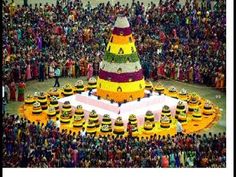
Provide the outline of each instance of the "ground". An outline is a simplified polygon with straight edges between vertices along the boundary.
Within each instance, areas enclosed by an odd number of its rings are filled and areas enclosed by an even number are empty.
[[[226,131],[226,96],[225,92],[222,92],[215,89],[215,88],[203,86],[202,85],[185,83],[180,82],[171,80],[161,80],[160,82],[166,87],[168,87],[172,85],[174,86],[179,90],[183,89],[182,88],[186,89],[189,93],[193,92],[197,92],[200,96],[205,98],[211,101],[215,104],[221,109],[222,109],[222,116],[220,120],[209,129],[202,131],[202,133],[212,132],[216,133]],[[36,92],[41,91],[46,91],[54,85],[54,79],[48,79],[43,82],[39,82],[36,80],[26,82],[26,85],[25,96],[29,94],[32,95]],[[11,102],[11,100],[7,106],[7,111],[10,113],[17,113],[20,105],[24,103],[20,102]],[[60,80],[61,87],[67,83],[69,83],[73,85],[79,79],[73,78],[60,78],[59,82]],[[84,80],[85,84],[87,82],[85,77],[81,77],[80,79]],[[155,81],[153,84],[155,85]]]

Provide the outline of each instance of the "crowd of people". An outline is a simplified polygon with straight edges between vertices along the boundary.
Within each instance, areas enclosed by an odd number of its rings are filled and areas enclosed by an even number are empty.
[[[223,90],[225,89],[226,67],[226,7],[225,0],[187,0],[183,5],[177,0],[160,1],[157,3],[151,3],[146,6],[141,2],[133,0],[131,4],[123,5],[118,2],[112,6],[110,2],[98,4],[96,7],[92,7],[90,3],[84,4],[79,0],[70,1],[62,0],[58,0],[56,4],[40,4],[19,6],[5,0],[2,4],[3,8],[2,34],[3,54],[3,76],[5,81],[9,87],[14,86],[21,81],[25,82],[26,80],[37,79],[41,82],[49,78],[54,77],[54,71],[55,67],[60,68],[62,77],[97,76],[99,71],[99,63],[102,59],[117,15],[121,13],[127,16],[131,26],[135,40],[135,44],[137,48],[144,73],[146,79],[172,79],[186,82],[203,84]]]
[[[200,167],[213,168],[226,167],[226,133],[213,134],[211,133],[202,135],[198,134],[185,135],[180,134],[173,136],[166,136],[154,135],[148,138],[112,136],[90,136],[83,132],[73,132],[65,130],[59,131],[60,125],[49,120],[46,125],[36,122],[31,122],[16,115],[12,115],[6,114],[2,119],[3,124],[2,149],[2,163],[3,167],[39,167],[43,168],[52,167],[103,167],[112,167],[116,168],[121,167],[131,167],[136,168],[141,167],[182,168],[186,167],[191,168]]]

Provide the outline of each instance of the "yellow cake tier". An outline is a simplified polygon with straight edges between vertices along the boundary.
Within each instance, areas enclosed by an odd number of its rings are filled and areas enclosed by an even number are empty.
[[[111,43],[109,42],[107,46],[106,51],[107,51],[114,54],[119,55],[126,55],[131,54],[135,52],[136,52],[136,48],[134,42],[129,43],[125,44],[117,44]]]
[[[186,115],[182,116],[184,115],[179,115],[178,118],[179,121],[182,122],[186,122],[187,120],[187,119]]]
[[[215,112],[214,111],[213,109],[203,109],[203,114],[207,116],[210,115],[211,115]]]
[[[125,132],[124,127],[125,126],[116,126],[115,124],[113,132],[115,134],[124,134],[124,130]]]
[[[63,123],[70,123],[70,119],[71,119],[69,116],[65,117],[61,116],[60,118],[60,122]]]
[[[179,94],[178,97],[180,100],[187,101],[188,97],[187,94],[183,95],[184,94]]]
[[[138,91],[143,90],[144,93],[145,83],[144,79],[138,81],[130,82],[120,83],[116,82],[112,82],[105,80],[99,78],[97,82],[98,89],[105,90],[103,91],[117,92],[121,93],[126,92],[130,93]]]
[[[112,92],[99,89],[97,89],[97,95],[104,99],[110,100],[114,100],[116,102],[124,102],[125,100],[127,101],[131,101],[130,98],[130,96],[132,96],[132,100],[137,100],[139,98],[143,98],[144,96],[144,89],[139,91],[133,92]]]
[[[85,125],[85,121],[82,117],[80,120],[77,120],[73,122],[73,127],[80,127],[78,128],[83,127],[84,123]]]
[[[164,94],[165,88],[163,87],[156,87],[155,86],[154,91],[159,93]]]
[[[135,41],[133,37],[132,38],[132,34],[125,36],[118,35],[112,34],[112,35],[109,41],[115,44],[126,44],[132,42],[134,42]]]
[[[200,112],[196,112],[195,114],[195,111],[192,115],[192,120],[197,121],[203,120],[202,119],[202,114]]]
[[[39,109],[33,109],[32,112],[34,114],[38,114],[42,113],[42,109],[41,108]]]
[[[163,128],[170,128],[170,122],[160,122],[160,127]]]
[[[87,134],[95,134],[97,130],[96,125],[93,123],[87,125],[87,131],[86,129]]]
[[[34,103],[34,99],[32,98],[30,99],[25,99],[25,104],[30,105],[32,105]]]

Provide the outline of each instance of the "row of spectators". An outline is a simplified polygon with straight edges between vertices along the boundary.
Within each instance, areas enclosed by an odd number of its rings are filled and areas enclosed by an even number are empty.
[[[123,5],[118,2],[113,6],[109,2],[105,4],[101,3],[93,8],[89,2],[85,5],[79,0],[72,1],[59,1],[55,4],[38,4],[26,6],[21,6],[3,1],[3,40],[3,63],[4,77],[9,85],[13,80],[16,84],[21,80],[39,79],[39,82],[54,76],[54,69],[57,64],[61,70],[62,76],[67,77],[73,77],[86,76],[91,65],[93,75],[97,75],[99,70],[99,63],[102,59],[108,41],[117,15],[121,12],[127,16],[131,25],[137,48],[143,68],[146,79],[152,79],[165,78],[189,82],[200,83],[215,87],[221,89],[225,89],[226,51],[226,7],[225,0],[219,0],[215,1],[209,0],[187,0],[183,5],[177,0],[168,0],[164,2],[161,0],[157,4],[151,3],[145,7],[143,3],[135,0],[130,4]]]
[[[209,167],[213,168],[226,167],[226,133],[213,134],[211,133],[202,135],[198,134],[183,135],[179,134],[174,136],[169,135],[165,136],[155,135],[148,138],[140,137],[136,137],[106,136],[89,136],[83,131],[73,132],[65,130],[59,131],[61,125],[49,120],[46,125],[36,122],[31,122],[16,115],[5,114],[2,119],[3,123],[2,150],[3,153],[2,160],[3,167],[70,167],[112,167],[116,168],[121,167],[147,167],[180,168],[187,167],[191,168],[200,167]]]

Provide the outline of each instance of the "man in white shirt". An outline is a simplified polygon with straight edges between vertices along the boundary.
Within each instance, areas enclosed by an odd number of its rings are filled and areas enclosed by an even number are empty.
[[[60,128],[61,123],[60,122],[59,118],[56,118],[56,120],[55,124],[56,128]]]
[[[86,136],[86,132],[84,126],[80,132],[80,134],[82,138]]]
[[[180,135],[178,134],[183,135],[183,128],[181,123],[177,120],[176,131],[177,129],[177,135]]]

